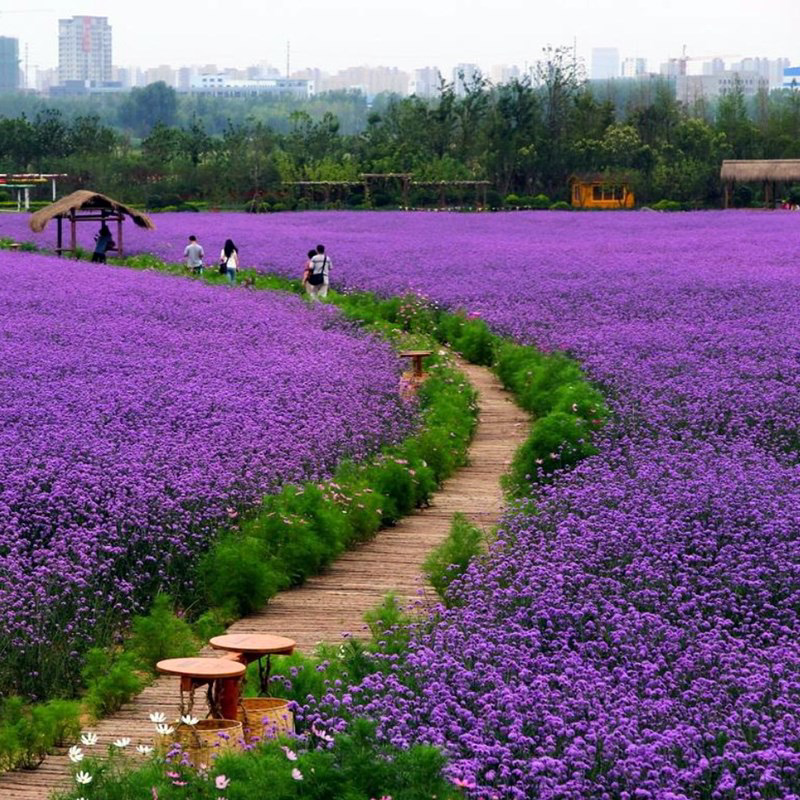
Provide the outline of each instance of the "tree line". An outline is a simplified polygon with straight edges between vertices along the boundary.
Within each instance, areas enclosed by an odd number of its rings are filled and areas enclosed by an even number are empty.
[[[490,181],[489,203],[498,207],[511,195],[520,202],[540,194],[551,200],[567,199],[569,176],[583,173],[626,174],[641,203],[666,199],[690,205],[717,205],[720,201],[719,167],[724,158],[800,158],[800,93],[783,89],[747,98],[738,86],[714,104],[700,102],[688,107],[676,101],[674,87],[665,79],[597,85],[586,81],[581,67],[567,48],[547,48],[528,78],[496,86],[479,78],[461,90],[443,82],[438,98],[382,97],[370,107],[359,93],[333,93],[306,104],[284,98],[240,102],[206,97],[181,98],[163,83],[135,90],[117,100],[114,120],[90,110],[72,115],[57,107],[40,107],[34,112],[0,116],[0,170],[5,171],[56,171],[70,173],[68,188],[89,187],[153,207],[199,201],[233,207],[282,208],[320,202],[320,195],[301,196],[286,187],[296,181],[353,182],[353,187],[326,193],[327,200],[357,207],[366,200],[357,183],[362,173],[410,173],[419,181]],[[389,181],[370,196],[372,205],[400,203],[400,189]],[[430,190],[419,188],[411,201],[416,205],[435,202]],[[465,196],[456,187],[448,191],[448,201],[457,202]],[[738,198],[743,205],[754,199],[744,186]],[[221,112],[237,110],[221,120]],[[265,109],[278,118],[264,118]]]

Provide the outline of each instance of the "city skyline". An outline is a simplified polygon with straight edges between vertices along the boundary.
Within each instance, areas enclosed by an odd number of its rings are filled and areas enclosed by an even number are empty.
[[[680,56],[684,45],[692,58],[707,56],[788,56],[794,64],[800,61],[800,47],[792,33],[800,26],[800,7],[786,0],[771,3],[769,19],[744,0],[707,0],[702,5],[684,0],[667,0],[659,6],[631,0],[583,2],[564,0],[557,9],[529,0],[441,0],[434,5],[416,0],[379,0],[368,6],[360,0],[342,0],[333,7],[322,0],[307,0],[254,8],[243,0],[209,0],[194,5],[190,11],[149,0],[142,0],[135,6],[113,6],[101,0],[32,0],[29,9],[18,2],[0,13],[0,35],[20,39],[20,57],[30,69],[55,67],[58,62],[58,20],[78,15],[107,16],[114,31],[114,65],[148,68],[164,64],[175,66],[214,62],[223,68],[268,62],[285,74],[288,41],[292,71],[314,67],[330,73],[355,65],[389,66],[408,71],[434,65],[447,75],[458,62],[479,64],[487,72],[492,65],[515,64],[523,69],[540,58],[542,47],[574,44],[589,72],[592,48],[618,48],[621,58],[646,58],[653,72],[666,59]],[[781,26],[766,24],[778,15]]]

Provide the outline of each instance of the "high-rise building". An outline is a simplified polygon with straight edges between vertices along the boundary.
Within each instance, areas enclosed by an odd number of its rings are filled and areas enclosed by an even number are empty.
[[[600,47],[602,48],[593,48],[591,52],[591,78],[595,80],[605,80],[620,77],[620,58],[618,48]]]
[[[452,79],[456,95],[462,97],[466,95],[468,87],[471,87],[482,78],[482,73],[480,69],[476,64],[468,63],[459,63],[453,68]]]
[[[408,91],[409,95],[415,95],[421,98],[431,98],[439,95],[442,79],[441,72],[435,67],[423,67],[425,68],[415,69],[409,82]]]
[[[521,72],[518,66],[514,65],[507,65],[492,65],[490,72],[490,79],[494,85],[508,84],[521,78]]]
[[[145,70],[145,86],[153,83],[162,82],[169,86],[174,88],[176,85],[176,72],[170,65],[162,65]]]
[[[59,19],[59,80],[62,84],[73,81],[82,81],[91,86],[98,86],[112,80],[112,30],[107,17],[75,16],[70,19]]]
[[[621,70],[622,77],[627,78],[634,78],[641,77],[647,74],[647,63],[646,59],[638,57],[628,57],[623,60]]]
[[[19,43],[17,38],[5,37],[0,37],[0,92],[12,92],[17,91],[20,87],[20,76]]]

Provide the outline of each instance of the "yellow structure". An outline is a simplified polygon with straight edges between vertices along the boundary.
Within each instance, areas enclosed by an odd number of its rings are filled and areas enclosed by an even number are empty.
[[[630,183],[627,179],[605,175],[577,176],[570,178],[571,200],[571,206],[578,208],[615,209],[629,209],[634,207],[635,199]]]

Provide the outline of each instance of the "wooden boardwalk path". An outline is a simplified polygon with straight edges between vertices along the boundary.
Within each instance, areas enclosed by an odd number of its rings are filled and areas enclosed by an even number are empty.
[[[460,362],[459,366],[479,393],[479,423],[469,453],[469,463],[446,482],[427,508],[419,510],[358,548],[345,553],[323,573],[307,581],[302,587],[278,594],[261,612],[239,620],[228,631],[232,633],[270,632],[295,638],[300,650],[310,654],[318,642],[341,642],[343,632],[365,637],[363,614],[380,603],[389,591],[412,602],[425,590],[420,571],[427,554],[447,536],[453,513],[460,512],[487,529],[497,523],[504,503],[499,478],[507,471],[512,455],[528,433],[528,418],[489,370]],[[157,680],[120,711],[90,728],[99,735],[99,745],[84,752],[104,752],[107,745],[120,736],[130,737],[135,744],[152,743],[153,726],[149,719],[150,712],[161,711],[171,720],[177,718],[178,678],[164,677]],[[54,789],[69,787],[70,762],[64,754],[48,757],[36,771],[0,774],[0,800],[46,800]],[[210,649],[205,655],[219,655]]]

